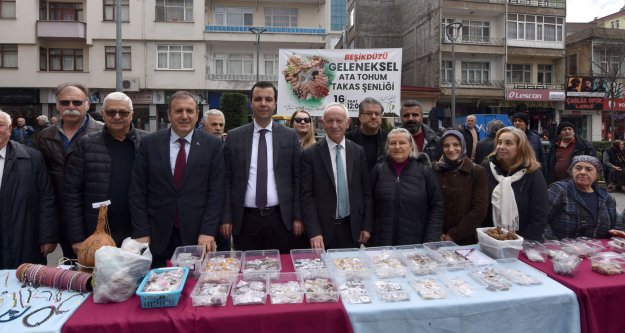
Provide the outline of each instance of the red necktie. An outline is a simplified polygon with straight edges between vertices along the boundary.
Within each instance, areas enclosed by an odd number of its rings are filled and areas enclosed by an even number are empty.
[[[181,187],[185,169],[186,165],[186,157],[185,146],[186,140],[183,138],[179,138],[178,140],[180,143],[180,148],[176,160],[174,171],[174,182],[178,190]]]

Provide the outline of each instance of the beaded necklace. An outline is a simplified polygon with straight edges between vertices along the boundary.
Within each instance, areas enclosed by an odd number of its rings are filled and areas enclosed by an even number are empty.
[[[30,328],[39,326],[45,322],[50,319],[55,312],[55,307],[54,305],[50,305],[38,309],[25,316],[22,321],[23,325]],[[49,309],[49,312],[50,311],[47,316],[40,321],[37,322],[33,324],[29,323],[28,319],[35,314],[42,311],[46,310]]]

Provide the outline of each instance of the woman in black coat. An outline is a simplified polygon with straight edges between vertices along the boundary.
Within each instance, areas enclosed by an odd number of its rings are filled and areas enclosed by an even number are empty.
[[[388,135],[386,145],[387,158],[376,165],[371,172],[375,218],[374,239],[374,244],[379,246],[412,244],[436,241],[441,239],[443,220],[443,197],[435,175],[431,168],[427,155],[421,154],[416,159],[413,154],[414,142],[410,133],[405,129],[394,129]]]

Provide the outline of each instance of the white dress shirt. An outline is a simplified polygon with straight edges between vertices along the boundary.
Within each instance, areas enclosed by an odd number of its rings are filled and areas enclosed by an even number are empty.
[[[170,162],[172,175],[174,174],[176,161],[178,153],[180,149],[180,144],[178,140],[181,137],[172,130],[170,130]],[[186,160],[188,160],[193,133],[194,129],[184,137],[186,141],[185,148]]]
[[[1,149],[0,150],[0,190],[2,185],[2,180],[4,169],[4,168],[6,161],[6,157],[7,147],[6,145]]]
[[[272,122],[265,128],[261,126],[255,121],[254,122],[252,149],[249,174],[245,198],[244,207],[256,208],[256,189],[257,169],[258,147],[261,129],[265,129],[269,130],[265,134],[267,149],[267,207],[277,206],[279,203],[273,165]]]
[[[341,144],[342,148],[340,152],[343,161],[345,173],[344,178],[345,178],[347,201],[347,216],[351,215],[350,214],[349,191],[347,172],[346,149],[345,142],[345,138],[344,136],[340,144]],[[336,150],[337,144],[328,137],[326,135],[326,142],[328,143],[328,147],[331,159],[333,174],[335,180],[337,179],[336,158]],[[335,216],[339,216],[338,211],[338,193],[337,182],[335,181],[335,191],[337,199],[336,209]]]

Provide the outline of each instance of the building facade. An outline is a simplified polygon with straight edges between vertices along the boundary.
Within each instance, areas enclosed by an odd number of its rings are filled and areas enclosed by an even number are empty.
[[[168,97],[177,90],[187,90],[198,96],[202,109],[218,108],[221,94],[230,91],[247,92],[257,79],[278,82],[278,52],[280,48],[302,49],[330,48],[338,42],[346,20],[345,0],[309,0],[260,2],[255,0],[120,0],[122,7],[121,13],[123,42],[122,51],[123,89],[134,102],[136,126],[151,131],[166,127]],[[80,82],[91,88],[92,111],[98,111],[105,96],[115,90],[116,74],[116,0],[0,0],[0,109],[7,111],[15,117],[22,116],[31,124],[38,115],[57,116],[54,106],[54,87],[63,82]]]

